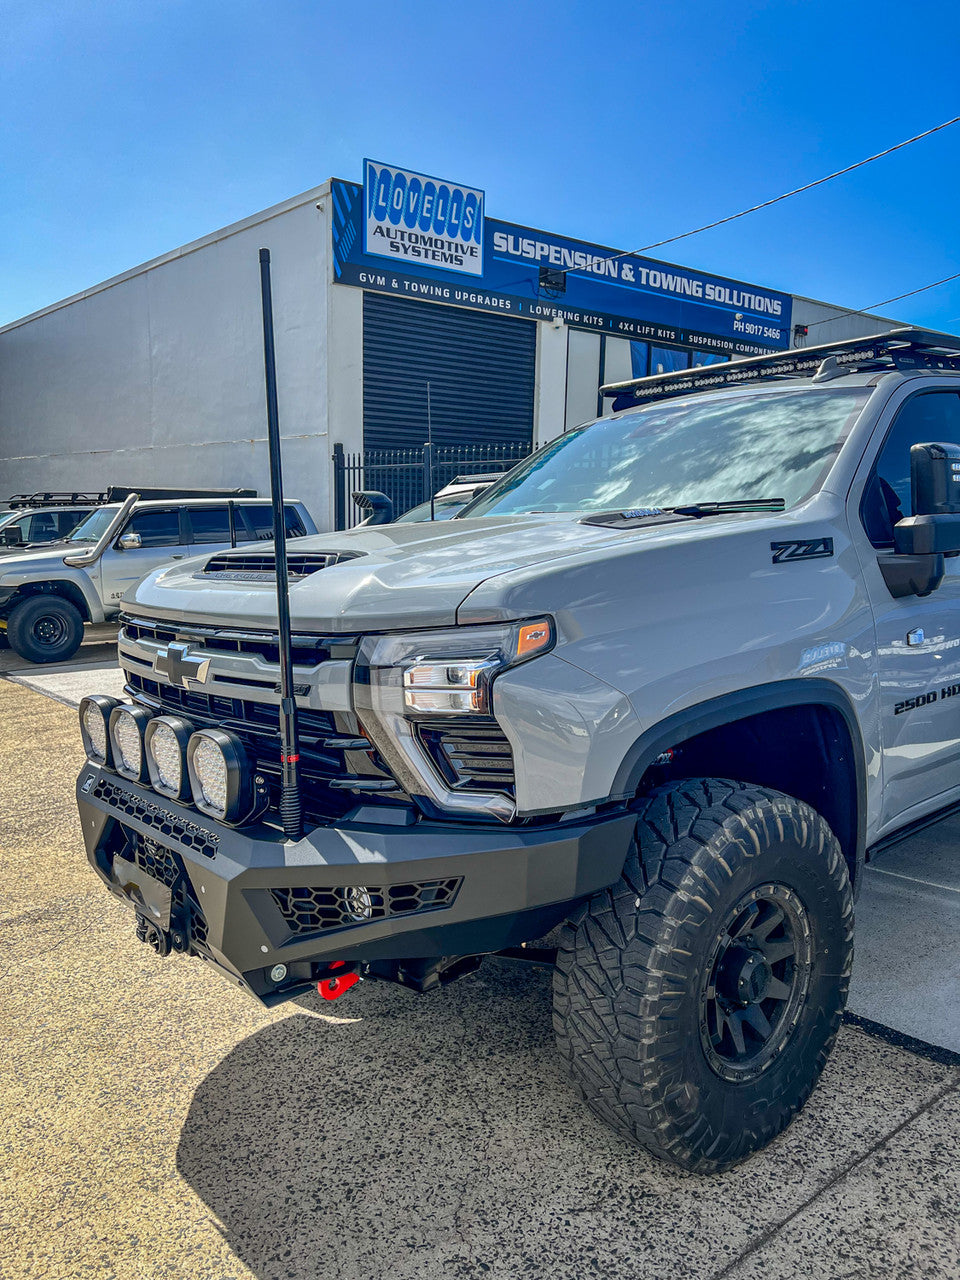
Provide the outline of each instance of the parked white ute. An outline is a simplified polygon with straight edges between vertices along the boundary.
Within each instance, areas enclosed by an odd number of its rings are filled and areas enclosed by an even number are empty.
[[[206,491],[209,497],[179,496],[165,490],[166,497],[147,499],[129,491],[112,489],[108,496],[126,499],[101,504],[64,539],[38,549],[7,553],[0,560],[0,632],[19,656],[35,664],[67,661],[81,646],[85,623],[99,624],[117,617],[124,594],[147,574],[169,562],[252,542],[273,540],[272,508],[269,499]],[[293,538],[316,533],[317,527],[302,502],[285,502],[287,536]]]

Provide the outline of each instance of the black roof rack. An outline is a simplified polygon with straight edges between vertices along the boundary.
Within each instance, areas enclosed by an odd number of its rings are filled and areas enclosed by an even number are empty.
[[[615,397],[613,407],[615,411],[651,401],[694,392],[712,390],[770,379],[820,375],[822,382],[848,372],[926,369],[960,370],[960,337],[917,328],[899,328],[880,334],[737,359],[722,363],[605,385],[601,389],[602,395]]]
[[[194,498],[257,498],[258,490],[249,488],[209,488],[201,489],[179,488],[159,488],[139,485],[125,486],[114,485],[108,488],[106,500],[110,502],[122,501],[133,493],[138,494],[142,500],[172,500]]]
[[[108,501],[106,493],[76,492],[49,492],[28,493],[12,495],[7,504],[12,509],[47,507],[86,506],[100,505]]]

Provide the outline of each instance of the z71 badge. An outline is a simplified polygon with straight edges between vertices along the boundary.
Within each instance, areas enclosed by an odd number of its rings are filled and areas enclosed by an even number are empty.
[[[773,553],[772,560],[774,564],[790,561],[796,561],[820,558],[828,558],[834,556],[834,546],[833,539],[829,537],[823,537],[814,539],[777,542],[771,542],[770,547]]]

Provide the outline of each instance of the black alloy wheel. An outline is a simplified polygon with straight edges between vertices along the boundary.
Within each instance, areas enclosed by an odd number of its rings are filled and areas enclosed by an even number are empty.
[[[806,1103],[822,1071],[840,1026],[852,966],[853,902],[846,864],[838,842],[824,819],[805,803],[776,791],[729,780],[700,778],[669,784],[636,801],[636,838],[619,882],[591,898],[562,929],[554,980],[554,1022],[558,1047],[583,1098],[617,1132],[654,1154],[696,1173],[714,1173],[731,1167],[774,1140]]]

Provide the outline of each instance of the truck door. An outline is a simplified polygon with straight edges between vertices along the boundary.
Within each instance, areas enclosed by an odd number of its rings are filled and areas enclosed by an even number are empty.
[[[118,603],[127,590],[153,569],[173,559],[181,559],[186,553],[179,509],[175,506],[136,510],[118,536],[105,551],[101,559],[102,595],[104,605],[108,612],[118,607]],[[128,533],[138,534],[141,546],[123,550],[119,545],[120,537]]]
[[[912,513],[910,489],[910,447],[917,442],[960,443],[960,391],[933,390],[905,394],[863,490],[859,514],[867,545],[863,558],[866,583],[875,615],[880,699],[880,732],[883,754],[883,800],[882,827],[938,807],[936,797],[945,805],[960,788],[960,556],[947,557],[944,581],[930,596],[892,598],[877,565],[876,553],[893,549],[893,524]]]

